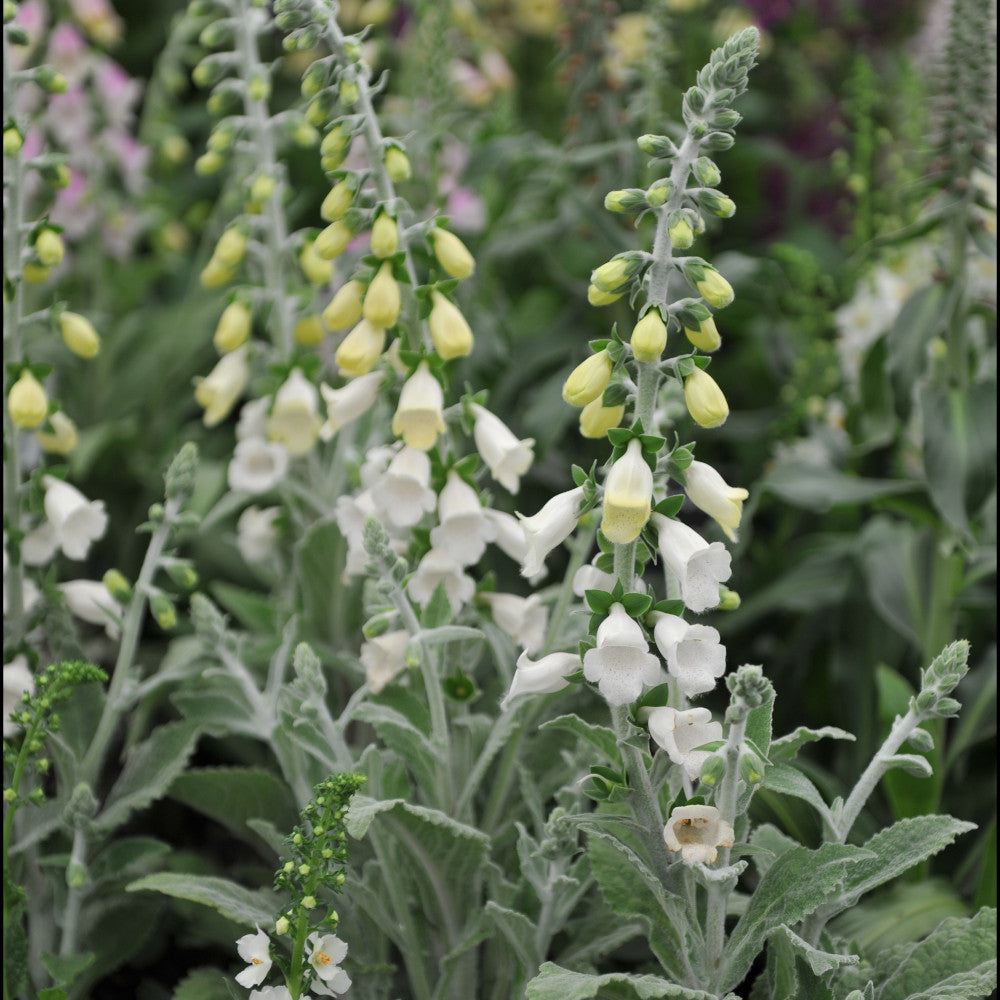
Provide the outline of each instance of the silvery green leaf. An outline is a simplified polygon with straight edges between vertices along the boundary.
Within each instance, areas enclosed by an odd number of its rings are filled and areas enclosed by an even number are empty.
[[[403,713],[388,705],[370,702],[359,705],[355,715],[356,720],[371,723],[387,746],[398,754],[412,770],[416,781],[429,787],[434,787],[440,765],[439,753],[429,737],[415,726]]]
[[[795,933],[787,926],[778,927],[773,936],[783,938],[785,942],[791,946],[792,950],[806,961],[814,974],[821,975],[846,965],[857,965],[859,961],[858,955],[844,955],[823,951],[814,947]]]
[[[910,774],[920,777],[930,777],[933,773],[933,769],[926,759],[922,756],[910,754],[896,754],[884,759],[885,768],[899,768]]]
[[[538,728],[543,729],[553,728],[565,730],[583,739],[595,747],[605,759],[620,767],[621,759],[616,735],[610,728],[588,723],[575,714],[567,714],[545,722]]]
[[[803,774],[791,766],[783,764],[773,764],[766,767],[762,784],[764,788],[801,799],[813,806],[825,823],[830,823],[830,813],[827,805],[813,783]]]
[[[423,630],[415,637],[420,643],[430,645],[441,645],[456,641],[484,641],[484,634],[478,629],[466,626],[452,625],[446,625]]]
[[[499,931],[510,947],[508,954],[519,962],[523,975],[522,983],[527,980],[538,967],[539,959],[535,938],[536,928],[529,918],[520,912],[501,906],[491,900],[486,903],[485,913],[495,931]]]
[[[281,907],[281,899],[275,893],[264,890],[251,890],[227,879],[212,876],[162,872],[146,876],[129,884],[125,889],[130,892],[153,891],[170,896],[197,902],[215,909],[238,924],[248,927],[270,926]]]
[[[777,739],[772,742],[769,756],[772,761],[783,760],[791,760],[804,744],[826,738],[855,741],[854,735],[842,729],[832,726],[826,726],[819,729],[814,729],[804,726],[800,726],[793,732]]]
[[[658,976],[621,973],[594,975],[570,971],[547,961],[542,965],[538,975],[528,984],[526,993],[528,1000],[592,1000],[600,995],[628,1000],[717,1000],[716,995],[697,989],[693,989],[675,984]]]
[[[709,867],[703,864],[695,863],[689,865],[697,879],[706,885],[719,884],[731,881],[735,886],[735,882],[748,866],[748,861],[739,861],[734,864],[719,868]]]

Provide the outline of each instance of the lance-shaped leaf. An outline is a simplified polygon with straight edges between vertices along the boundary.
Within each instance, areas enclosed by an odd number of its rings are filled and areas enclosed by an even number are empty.
[[[594,975],[570,971],[548,962],[541,966],[539,974],[528,984],[526,994],[529,1000],[592,1000],[598,996],[623,1000],[718,1000],[715,994],[675,984],[658,976],[621,973]],[[723,1000],[737,1000],[734,996]]]
[[[126,888],[129,892],[154,891],[173,897],[197,902],[210,907],[237,923],[247,927],[270,926],[281,907],[281,899],[275,893],[262,890],[251,890],[229,880],[219,877],[178,873],[156,873],[130,883]]]

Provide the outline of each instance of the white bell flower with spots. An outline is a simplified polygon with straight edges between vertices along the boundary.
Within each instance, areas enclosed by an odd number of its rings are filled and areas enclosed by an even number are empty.
[[[671,852],[680,852],[683,860],[692,863],[712,864],[717,860],[717,847],[731,848],[734,844],[735,835],[732,825],[722,819],[717,808],[705,805],[689,805],[673,809],[663,831],[664,841]]]
[[[401,437],[408,446],[425,451],[434,446],[439,435],[445,431],[443,411],[443,390],[440,383],[431,373],[427,361],[421,361],[414,372],[404,384],[400,394],[398,405],[392,421],[392,432]]]
[[[639,698],[644,686],[652,686],[660,681],[661,669],[658,657],[650,653],[648,643],[638,623],[630,617],[621,604],[615,603],[597,631],[597,645],[585,653],[583,660],[584,677],[588,680],[597,683],[600,692],[611,705],[627,705]]]
[[[607,540],[617,544],[627,544],[635,541],[650,517],[654,487],[652,471],[643,457],[642,445],[639,439],[633,438],[629,443],[625,452],[612,466],[605,480],[603,515],[601,530]]]
[[[267,934],[257,928],[257,933],[245,935],[237,940],[236,944],[239,957],[247,964],[247,968],[235,976],[237,983],[246,988],[258,986],[264,981],[272,965],[272,961],[269,951],[269,940]]]
[[[484,407],[474,404],[471,408],[474,416],[474,438],[477,449],[493,478],[512,494],[516,494],[519,489],[520,477],[526,473],[533,460],[534,439],[519,440],[501,420]]]
[[[721,645],[719,632],[712,627],[688,623],[677,615],[655,613],[654,639],[658,649],[667,663],[668,671],[677,681],[680,691],[688,698],[710,691],[715,687],[716,680],[725,674],[726,658],[725,646]]]
[[[653,518],[658,531],[658,549],[668,569],[680,583],[683,603],[693,612],[698,613],[717,607],[719,600],[719,586],[731,577],[731,556],[721,542],[708,543],[696,532],[678,520],[655,514]]]
[[[452,470],[438,499],[438,515],[440,523],[429,533],[432,546],[447,553],[463,565],[472,565],[480,559],[488,543],[496,538],[496,528],[486,516],[477,491]]]
[[[537,661],[530,660],[527,652],[523,652],[518,659],[510,688],[500,704],[501,710],[506,710],[511,700],[523,694],[544,694],[558,692],[569,685],[568,676],[581,669],[582,665],[579,655],[563,652],[556,652],[543,657]]]
[[[323,423],[319,415],[319,394],[317,389],[305,376],[299,368],[293,368],[286,380],[276,392],[272,409],[267,425],[267,438],[283,445],[294,458],[305,455],[314,447]]]
[[[702,766],[712,752],[695,748],[723,739],[723,731],[721,723],[712,720],[711,712],[705,708],[694,708],[683,712],[667,706],[653,708],[649,713],[647,723],[650,734],[659,747],[665,750],[672,762],[683,767],[691,781],[699,777]]]
[[[316,995],[338,997],[347,992],[351,985],[351,979],[340,966],[348,951],[348,945],[334,934],[321,935],[317,932],[312,932],[306,940],[308,950],[308,962],[316,974],[309,987]]]

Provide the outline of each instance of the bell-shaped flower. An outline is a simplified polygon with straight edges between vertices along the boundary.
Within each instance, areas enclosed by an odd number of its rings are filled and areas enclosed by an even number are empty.
[[[50,521],[46,520],[25,534],[21,541],[20,551],[22,563],[27,566],[41,566],[50,562],[59,550],[59,540],[56,530]]]
[[[482,596],[491,610],[495,623],[514,640],[515,644],[523,648],[526,655],[532,655],[544,646],[548,619],[548,610],[537,593],[526,598],[515,594],[499,593],[489,593]]]
[[[121,633],[121,620],[124,613],[123,607],[113,599],[103,582],[80,579],[70,581],[57,585],[62,593],[69,611],[75,616],[86,622],[104,627],[106,634],[113,640],[117,640]]]
[[[320,391],[327,408],[327,419],[320,429],[320,438],[325,441],[331,439],[336,432],[362,415],[374,404],[385,377],[383,372],[374,371],[353,379],[340,389],[333,389],[325,383],[320,385]]]
[[[542,571],[545,558],[550,551],[565,540],[576,528],[579,517],[579,511],[583,497],[583,487],[579,487],[552,497],[538,513],[528,518],[518,513],[526,539],[526,551],[523,558],[522,575],[530,578]]]
[[[376,694],[382,691],[387,684],[406,669],[405,653],[411,638],[410,634],[406,629],[388,632],[368,640],[362,644],[359,655],[365,670],[369,690]]]
[[[685,490],[688,497],[694,505],[717,521],[730,540],[736,541],[736,530],[740,524],[743,502],[750,496],[746,489],[729,486],[715,469],[704,463],[693,461],[685,472]]]
[[[309,989],[318,996],[327,996],[338,997],[348,991],[352,981],[348,975],[340,966],[348,951],[348,945],[335,935],[312,932],[306,940],[307,960],[314,970],[314,976]]]
[[[298,367],[292,369],[286,380],[276,392],[273,407],[267,424],[268,438],[283,445],[293,457],[305,455],[314,447],[322,424],[318,408],[319,395],[317,389],[305,376]]]
[[[259,508],[251,505],[242,512],[237,522],[237,547],[243,559],[249,564],[264,563],[274,551],[278,536],[276,523],[282,512],[280,507]]]
[[[401,296],[399,286],[394,276],[391,261],[382,264],[365,292],[362,311],[364,316],[374,327],[386,329],[395,325],[398,320],[401,309]]]
[[[484,407],[475,404],[471,407],[474,417],[474,438],[477,449],[493,478],[512,494],[518,493],[520,477],[526,473],[533,460],[533,439],[519,440],[500,419]]]
[[[655,617],[654,638],[657,647],[667,664],[668,672],[675,678],[682,693],[689,698],[713,689],[717,679],[724,675],[726,663],[726,652],[717,630],[709,626],[690,624],[676,615],[657,613]]]
[[[270,398],[266,396],[249,401],[241,407],[235,430],[236,440],[243,440],[249,438],[266,438],[268,413],[271,403]]]
[[[582,407],[601,396],[609,383],[613,368],[613,363],[607,350],[602,350],[579,364],[571,373],[564,384],[562,392],[564,400],[574,406]]]
[[[505,710],[513,698],[523,694],[545,694],[558,692],[569,685],[567,677],[581,669],[581,661],[578,655],[566,652],[552,653],[535,662],[530,660],[526,651],[519,656],[510,688],[500,704],[501,710]]]
[[[335,362],[344,377],[353,378],[369,373],[378,361],[385,347],[386,336],[385,329],[373,325],[366,319],[361,319],[346,336],[337,348],[335,354]]]
[[[107,527],[108,519],[103,501],[89,501],[78,489],[55,477],[47,476],[42,480],[45,487],[44,507],[47,519],[54,529],[59,546],[67,557],[76,560],[85,560],[92,542],[102,537]]]
[[[241,959],[248,964],[246,969],[236,975],[235,979],[244,989],[260,985],[266,977],[272,964],[272,960],[270,956],[268,936],[257,927],[257,933],[244,935],[236,943],[238,953]]]
[[[463,565],[472,565],[482,556],[487,543],[496,539],[496,529],[491,521],[486,517],[478,493],[455,472],[451,471],[438,499],[438,511],[439,525],[430,531],[431,545],[448,553]]]
[[[672,762],[683,767],[692,780],[698,778],[703,764],[711,756],[712,751],[695,749],[701,746],[721,740],[723,735],[722,724],[712,720],[711,712],[706,708],[694,708],[684,711],[678,711],[667,705],[650,710],[647,722],[650,734],[659,747],[665,750]]]
[[[436,588],[443,583],[452,614],[457,614],[462,607],[472,599],[475,591],[475,583],[471,577],[464,573],[463,564],[448,553],[432,547],[421,559],[416,571],[407,585],[407,594],[423,608],[427,606]]]
[[[431,373],[427,361],[421,361],[417,368],[403,386],[392,424],[392,433],[402,437],[408,447],[426,451],[433,447],[439,434],[445,431],[443,411],[444,396],[441,385]]]
[[[613,589],[616,579],[615,574],[601,571],[594,564],[586,564],[579,567],[575,574],[571,585],[574,595],[583,598],[588,590],[599,590],[609,592]]]
[[[685,402],[690,415],[700,426],[709,429],[720,426],[725,422],[729,414],[728,403],[720,387],[708,373],[698,367],[684,379],[684,392]]]
[[[208,376],[195,380],[195,399],[204,409],[203,423],[208,427],[215,426],[226,418],[241,395],[249,379],[248,346],[244,345],[222,356]]]
[[[363,296],[364,287],[361,282],[353,279],[344,284],[335,294],[332,300],[324,309],[321,314],[322,321],[328,329],[333,330],[345,329],[355,324],[361,319],[363,311]]]
[[[401,529],[413,527],[428,513],[434,510],[438,499],[431,485],[431,462],[426,452],[404,446],[392,459],[373,493],[380,515],[393,526]]]
[[[697,532],[675,519],[654,515],[654,519],[658,532],[658,549],[668,569],[680,583],[683,603],[693,612],[700,613],[719,606],[719,586],[731,577],[731,556],[721,542],[706,543]]]
[[[722,819],[717,808],[705,805],[687,805],[673,809],[663,831],[664,840],[668,849],[673,852],[680,852],[683,860],[694,863],[712,864],[717,860],[717,847],[731,848],[734,844],[735,834],[732,825]]]
[[[365,523],[368,517],[377,517],[376,506],[370,490],[366,489],[354,496],[344,495],[338,498],[335,508],[335,519],[342,535],[348,544],[348,549],[344,574],[349,577],[364,573],[369,557],[364,546],[363,535]]]
[[[435,288],[431,293],[432,307],[428,319],[428,327],[436,352],[444,361],[468,355],[471,351],[473,344],[473,335],[468,323],[458,307]]]
[[[282,444],[266,440],[262,437],[248,437],[237,441],[232,459],[229,464],[227,478],[231,490],[253,494],[265,493],[274,488],[286,478],[290,462],[289,453]]]
[[[48,421],[50,427],[48,431],[40,430],[35,433],[35,438],[44,451],[52,454],[67,455],[75,449],[79,439],[78,430],[71,418],[66,415],[63,411],[59,410],[51,414]]]
[[[9,662],[3,664],[3,738],[7,740],[15,736],[19,729],[19,725],[11,720],[12,713],[20,711],[22,698],[25,692],[34,693],[34,679],[25,654],[18,654]]]
[[[260,988],[251,990],[248,1000],[292,1000],[291,993],[286,985],[268,985]],[[304,993],[302,996],[307,997]]]
[[[648,643],[638,623],[630,617],[621,604],[615,603],[611,607],[608,617],[598,626],[596,646],[586,652],[583,658],[584,678],[598,684],[599,691],[611,705],[627,705],[640,697],[644,686],[651,686],[659,683],[661,671],[658,657],[649,652]]]
[[[608,540],[616,544],[628,544],[636,539],[649,519],[652,507],[653,479],[652,471],[643,457],[642,446],[639,439],[633,438],[629,442],[625,453],[613,465],[607,476],[605,484],[601,531]]]
[[[497,535],[494,541],[498,548],[513,560],[520,563],[524,560],[527,552],[527,543],[524,530],[521,521],[508,513],[490,508],[485,508],[485,514],[493,523],[497,530]]]

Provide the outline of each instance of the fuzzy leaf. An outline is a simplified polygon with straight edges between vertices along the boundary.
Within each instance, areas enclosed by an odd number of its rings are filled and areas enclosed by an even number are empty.
[[[806,961],[814,974],[821,975],[846,965],[851,966],[858,964],[859,958],[855,955],[843,955],[823,951],[814,947],[797,935],[788,926],[780,926],[773,936],[783,938],[795,953]]]
[[[421,625],[423,630],[437,629],[448,624],[452,617],[451,606],[443,583],[439,583],[435,589],[427,605],[421,613]]]
[[[819,814],[821,818],[828,821],[830,814],[829,808],[810,779],[793,767],[785,764],[772,764],[766,767],[763,782],[763,787],[782,794],[792,796],[808,802]]]
[[[540,729],[560,729],[568,731],[593,745],[604,758],[616,765],[621,766],[621,758],[615,733],[609,728],[592,724],[573,714],[566,714],[541,724]]]
[[[538,957],[535,940],[536,927],[524,914],[501,906],[491,900],[486,903],[485,913],[495,929],[501,933],[509,946],[508,955],[520,964],[522,974],[519,980],[523,983],[538,968]]]
[[[275,608],[265,595],[245,589],[224,581],[214,581],[209,588],[214,599],[226,610],[232,614],[246,629],[264,634],[270,634],[278,630]]]
[[[227,982],[231,977],[221,970],[213,968],[199,968],[190,972],[177,984],[170,1000],[229,1000],[230,994],[227,988]]]
[[[438,752],[428,736],[417,728],[406,716],[389,705],[372,702],[360,704],[355,714],[355,719],[372,724],[386,745],[397,753],[412,770],[418,782],[433,788],[440,762]]]
[[[617,973],[594,975],[570,971],[547,961],[542,965],[538,975],[527,985],[526,995],[529,1000],[592,1000],[600,995],[601,999],[614,1000],[718,1000],[715,994],[674,984],[658,976]]]
[[[823,468],[796,461],[787,461],[776,464],[763,480],[760,486],[775,493],[785,501],[799,507],[822,514],[836,506],[866,503],[881,497],[897,495],[920,488],[918,483],[851,476],[832,468]]]
[[[154,891],[173,897],[197,902],[215,909],[230,920],[247,927],[269,927],[282,904],[276,894],[262,890],[251,890],[227,879],[211,876],[164,872],[146,876],[126,886],[127,892]]]
[[[771,745],[769,757],[772,761],[793,759],[799,749],[806,743],[827,738],[854,741],[856,736],[846,731],[832,726],[826,726],[819,729],[812,729],[801,725],[792,733],[774,740]]]

